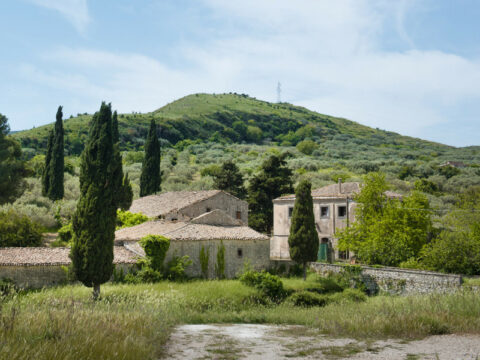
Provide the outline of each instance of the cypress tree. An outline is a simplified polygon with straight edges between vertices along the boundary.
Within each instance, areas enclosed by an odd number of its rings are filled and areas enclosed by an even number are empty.
[[[64,194],[64,135],[62,106],[59,106],[57,111],[52,150],[49,173],[49,177],[50,185],[48,191],[48,197],[52,200],[58,200],[63,198]]]
[[[311,183],[307,180],[302,180],[296,188],[296,196],[293,211],[289,236],[288,240],[291,259],[297,263],[303,265],[303,278],[306,279],[306,267],[308,262],[316,260],[319,246],[319,241],[317,232],[315,226],[315,222],[313,210],[313,202],[311,194]]]
[[[129,180],[127,175],[124,176],[123,170],[122,159],[119,149],[119,136],[118,123],[117,112],[115,111],[112,117],[112,136],[114,147],[113,163],[114,175],[114,185],[116,189],[114,193],[114,200],[116,208],[120,208],[123,210],[127,210],[130,208],[133,198],[133,191]]]
[[[214,176],[214,183],[216,189],[223,190],[241,199],[244,199],[246,195],[246,191],[243,182],[243,178],[238,168],[234,162],[230,161],[226,161],[222,166],[220,172]]]
[[[157,129],[154,118],[151,122],[145,145],[145,155],[142,166],[142,170],[140,180],[140,196],[142,197],[161,191],[160,155],[160,146],[157,134]]]
[[[77,279],[88,287],[93,287],[93,298],[97,299],[100,293],[100,285],[109,280],[113,272],[113,251],[116,216],[116,206],[114,194],[116,190],[114,181],[115,165],[113,161],[115,155],[113,142],[111,106],[103,102],[99,111],[93,116],[90,128],[89,137],[81,157],[80,180],[80,196],[73,220],[73,244],[70,255],[73,269]]]
[[[52,130],[49,135],[47,143],[47,150],[45,158],[45,164],[42,175],[42,195],[44,196],[48,196],[49,192],[50,184],[50,167],[52,155],[52,149],[54,137],[54,131]]]

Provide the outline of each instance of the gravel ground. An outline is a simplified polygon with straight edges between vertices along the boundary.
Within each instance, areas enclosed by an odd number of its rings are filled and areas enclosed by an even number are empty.
[[[235,325],[189,325],[179,326],[170,337],[165,356],[166,359],[321,359],[406,359],[410,360],[419,359],[480,359],[480,336],[472,335],[451,335],[433,336],[417,341],[406,341],[397,339],[366,342],[345,338],[333,338],[320,334],[318,331],[301,326],[285,326],[237,324]]]

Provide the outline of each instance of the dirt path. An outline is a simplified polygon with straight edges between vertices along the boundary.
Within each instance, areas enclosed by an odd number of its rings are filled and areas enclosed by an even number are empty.
[[[236,325],[189,325],[179,326],[170,338],[165,358],[170,359],[324,359],[406,359],[410,360],[419,359],[480,359],[480,336],[466,335],[451,335],[433,336],[422,340],[408,342],[400,340],[394,340],[366,342],[343,338],[337,339],[322,335],[315,330],[298,326],[253,325],[240,324]]]

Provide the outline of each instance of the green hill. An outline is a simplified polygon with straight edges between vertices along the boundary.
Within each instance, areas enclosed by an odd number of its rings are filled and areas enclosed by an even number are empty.
[[[258,100],[247,95],[233,94],[193,94],[175,101],[153,112],[144,114],[136,113],[119,115],[119,122],[122,150],[142,150],[150,119],[155,118],[160,126],[162,139],[173,145],[183,140],[194,140],[232,143],[237,142],[256,143],[275,142],[279,145],[286,146],[296,145],[301,140],[309,138],[321,143],[328,140],[351,141],[368,146],[407,150],[419,149],[440,152],[452,150],[449,146],[401,135],[391,132],[371,128],[349,120],[321,114],[304,108],[285,103],[276,104]],[[75,155],[82,151],[88,132],[88,125],[92,115],[86,114],[65,120],[66,148],[68,154]],[[46,146],[48,134],[54,123],[13,134],[13,136],[21,141],[23,148],[32,153],[43,152]]]

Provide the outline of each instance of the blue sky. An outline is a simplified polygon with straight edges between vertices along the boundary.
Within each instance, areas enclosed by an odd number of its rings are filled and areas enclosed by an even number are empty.
[[[328,114],[343,117],[374,127],[457,146],[480,145],[480,24],[480,0],[242,0],[5,0],[0,2],[0,40],[3,50],[0,57],[0,112],[8,117],[12,130],[26,129],[54,121],[57,105],[63,105],[65,115],[96,111],[104,99],[121,112],[149,112],[181,97],[196,92],[218,93],[227,92],[247,93],[262,100],[275,101],[278,81],[282,83],[282,100]]]

